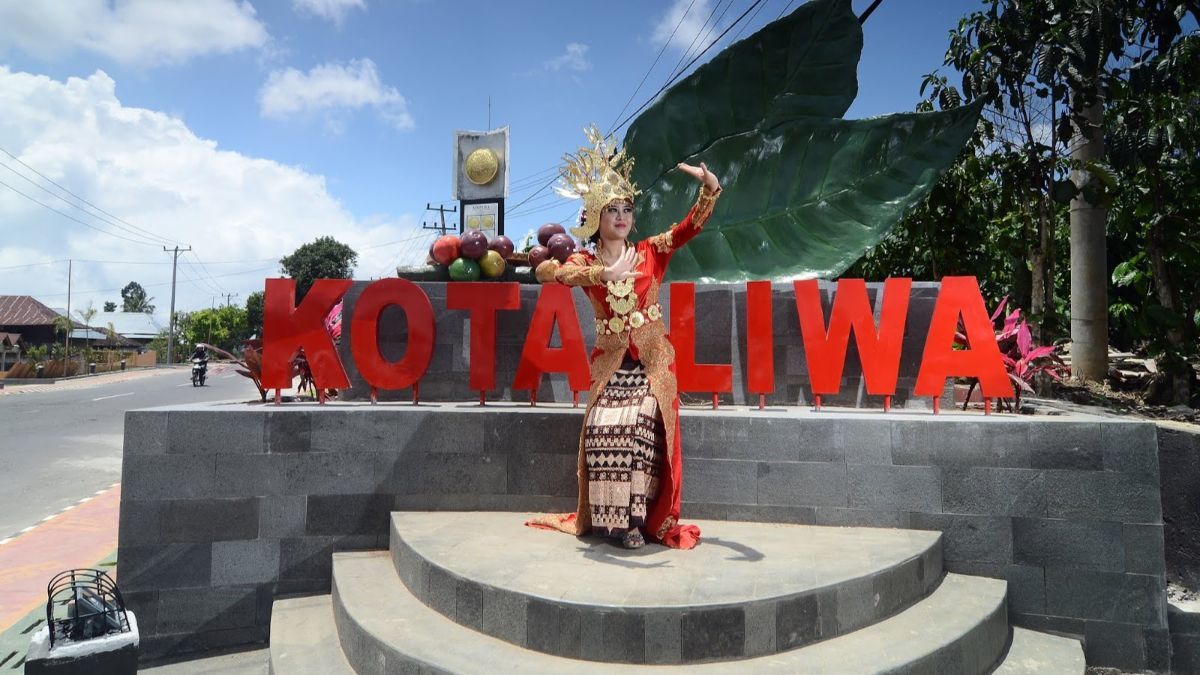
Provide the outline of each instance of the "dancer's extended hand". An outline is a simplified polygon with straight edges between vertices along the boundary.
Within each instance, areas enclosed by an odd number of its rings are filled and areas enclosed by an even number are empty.
[[[641,277],[641,273],[633,269],[636,264],[636,248],[630,247],[625,250],[612,265],[606,266],[601,274],[601,280],[606,282],[611,281],[622,281],[626,279]]]
[[[692,176],[707,187],[710,192],[715,192],[720,189],[719,181],[716,176],[709,171],[705,163],[701,162],[699,166],[690,165],[683,162],[677,164],[677,169]]]

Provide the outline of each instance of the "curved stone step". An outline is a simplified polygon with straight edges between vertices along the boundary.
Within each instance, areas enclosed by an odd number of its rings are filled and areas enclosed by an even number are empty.
[[[353,675],[354,672],[341,649],[332,611],[332,597],[328,595],[275,600],[272,607],[270,634],[270,672],[274,675],[288,675],[296,673],[320,673],[324,675]]]
[[[694,673],[900,672],[909,673],[985,673],[996,663],[1008,640],[1005,581],[949,574],[929,596],[891,617],[855,632],[793,650],[750,659],[672,666],[622,665],[621,673],[661,673],[665,671]],[[614,672],[613,664],[565,658],[525,649],[463,627],[423,604],[399,581],[386,552],[334,553],[333,570],[333,602],[335,619],[347,658],[359,674],[406,672],[415,668],[454,673],[549,673],[565,675]]]
[[[940,532],[887,529],[818,527],[768,523],[701,521],[704,539],[698,548],[684,552],[651,545],[631,552],[603,538],[578,538],[523,526],[525,514],[488,512],[398,512],[392,514],[391,554],[400,578],[418,599],[457,623],[520,646],[555,655],[610,662],[675,664],[744,658],[780,652],[847,633],[879,621],[925,596],[942,576]]]
[[[1042,633],[1021,628],[1014,628],[1010,646],[1002,662],[992,675],[1083,675],[1086,670],[1086,663],[1081,643],[1075,639]]]

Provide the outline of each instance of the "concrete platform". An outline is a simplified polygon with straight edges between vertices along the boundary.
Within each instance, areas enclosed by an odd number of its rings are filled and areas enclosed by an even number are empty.
[[[536,651],[591,660],[632,663],[683,663],[762,656],[848,633],[879,621],[926,596],[942,578],[941,533],[929,531],[820,527],[767,523],[695,521],[704,534],[700,547],[683,552],[652,544],[631,552],[602,537],[579,538],[522,526],[528,515],[510,513],[400,512],[392,513],[391,554],[399,577],[415,597],[448,618],[467,627]]]
[[[699,673],[797,673],[801,672],[884,673],[987,673],[1002,654],[1008,638],[1004,581],[950,574],[930,596],[890,618],[861,630],[799,649],[751,659],[671,666],[620,665],[621,672],[652,673],[676,669]],[[353,668],[360,674],[407,672],[417,669],[455,673],[613,673],[614,664],[585,661],[531,651],[462,627],[424,605],[399,582],[385,552],[335,553],[332,604],[342,647]]]

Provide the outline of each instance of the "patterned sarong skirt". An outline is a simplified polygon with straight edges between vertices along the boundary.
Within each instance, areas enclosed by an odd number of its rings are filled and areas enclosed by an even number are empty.
[[[585,423],[584,446],[593,532],[600,535],[620,537],[631,528],[644,525],[649,505],[657,495],[662,455],[665,450],[665,430],[656,400],[651,393],[647,376],[641,363],[627,357],[621,366],[612,376],[594,404]]]

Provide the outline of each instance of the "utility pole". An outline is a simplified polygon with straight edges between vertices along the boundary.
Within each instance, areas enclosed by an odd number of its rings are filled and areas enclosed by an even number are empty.
[[[176,245],[172,250],[164,246],[163,248],[164,252],[173,252],[172,282],[170,308],[169,325],[169,337],[167,349],[167,365],[173,364],[173,350],[175,338],[175,305],[176,285],[177,263],[180,252],[190,252],[192,248],[181,249]]]
[[[443,236],[449,228],[446,224],[445,217],[446,213],[457,213],[457,207],[453,207],[448,209],[441,205],[436,208],[427,203],[427,211],[438,211],[440,215],[440,226],[434,222],[433,224],[427,223],[423,223],[423,229],[439,230]]]
[[[232,297],[237,297],[240,295],[237,293],[227,293],[223,294],[226,299],[226,307],[230,306]]]
[[[69,360],[69,351],[70,335],[73,325],[70,318],[71,290],[71,282],[73,261],[69,258],[68,263],[68,287],[67,298],[66,317],[67,321],[65,334],[64,351],[64,375],[68,374],[65,369],[66,364]]]

